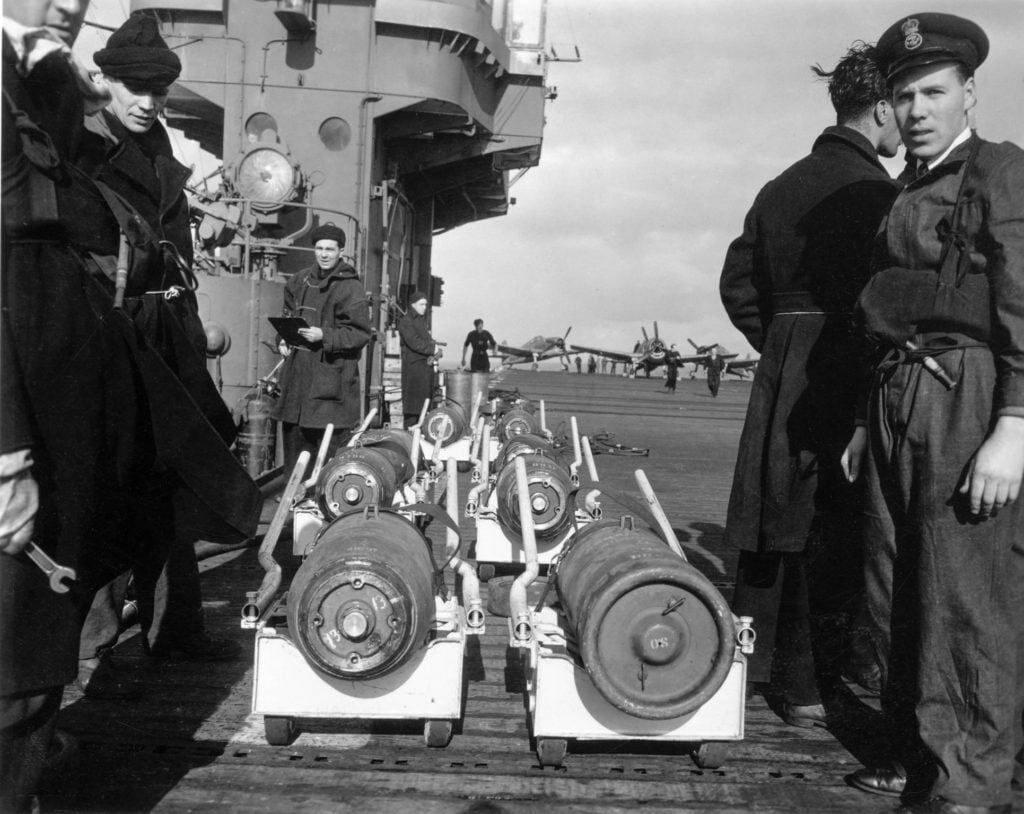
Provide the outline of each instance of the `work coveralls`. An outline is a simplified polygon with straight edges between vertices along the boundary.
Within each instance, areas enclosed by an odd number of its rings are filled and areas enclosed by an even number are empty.
[[[886,310],[899,303],[917,345],[928,350],[957,385],[951,390],[922,365],[922,356],[890,351],[877,370],[869,402],[869,453],[866,466],[869,585],[881,648],[891,652],[890,676],[883,703],[895,723],[897,757],[927,779],[934,771],[933,793],[955,803],[982,807],[1010,803],[1012,777],[1024,784],[1020,755],[1024,672],[1024,498],[984,519],[970,515],[966,497],[958,492],[969,462],[990,432],[998,415],[1024,416],[1024,151],[1009,143],[992,144],[973,136],[932,170],[908,183],[895,201],[884,228],[878,273],[860,299],[860,310],[869,328],[887,320]],[[923,270],[936,271],[973,140],[979,141],[976,163],[964,186],[959,230],[969,254],[950,309],[936,295],[937,274],[933,275],[916,307],[908,281]],[[991,322],[987,331],[964,315],[982,312]],[[922,744],[925,761],[913,757]]]

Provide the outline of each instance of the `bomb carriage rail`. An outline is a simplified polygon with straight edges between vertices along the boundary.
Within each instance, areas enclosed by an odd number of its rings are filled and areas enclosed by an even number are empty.
[[[252,711],[264,717],[266,739],[272,746],[290,743],[298,733],[302,719],[423,720],[426,745],[446,747],[463,708],[463,663],[467,636],[484,632],[484,617],[475,570],[458,555],[461,544],[457,521],[459,506],[455,460],[448,462],[447,472],[419,471],[416,440],[399,430],[363,434],[367,446],[349,445],[303,481],[310,455],[300,454],[259,552],[266,574],[259,590],[248,594],[242,613],[242,627],[256,630]],[[282,574],[272,552],[290,511],[296,516],[295,551],[304,558],[286,593],[275,600]],[[443,560],[437,562],[422,529],[428,517],[449,526]],[[444,573],[449,568],[462,577],[462,603],[446,591]],[[390,454],[367,455],[378,446]],[[440,508],[441,493],[447,497],[446,511]],[[432,486],[437,502],[426,500]]]
[[[509,633],[512,650],[522,653],[530,728],[540,765],[561,766],[570,740],[681,742],[688,745],[694,761],[702,768],[716,768],[726,760],[728,742],[743,739],[747,653],[752,653],[755,635],[750,617],[735,618],[715,586],[689,564],[642,470],[635,473],[661,534],[636,526],[633,517],[595,522],[579,529],[562,551],[548,575],[557,593],[558,605],[529,607],[527,591],[539,574],[538,549],[532,521],[525,460],[515,460],[520,518],[524,518],[522,538],[526,559],[524,572],[512,583],[509,600]]]

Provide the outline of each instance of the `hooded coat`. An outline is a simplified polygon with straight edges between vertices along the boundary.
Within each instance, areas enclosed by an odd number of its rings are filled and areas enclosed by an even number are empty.
[[[281,394],[271,414],[277,420],[307,428],[322,429],[330,422],[337,430],[355,427],[360,420],[362,404],[359,369],[360,356],[372,333],[367,295],[355,269],[349,264],[342,262],[325,273],[317,266],[307,268],[295,274],[285,286],[283,316],[303,317],[310,326],[320,326],[324,335],[323,340],[311,347],[294,347],[285,361],[280,380]]]

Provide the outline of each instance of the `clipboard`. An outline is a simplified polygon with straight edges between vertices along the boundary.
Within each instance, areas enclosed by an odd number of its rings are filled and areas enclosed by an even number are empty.
[[[312,347],[310,343],[298,333],[299,329],[311,327],[303,317],[279,317],[269,316],[268,320],[282,338],[290,345],[298,347],[308,348]]]

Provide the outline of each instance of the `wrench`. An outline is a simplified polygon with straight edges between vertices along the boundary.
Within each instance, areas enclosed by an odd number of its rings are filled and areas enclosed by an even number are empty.
[[[76,572],[72,569],[57,563],[33,543],[29,542],[24,551],[49,579],[50,588],[58,594],[67,593],[70,587],[63,583],[64,579],[71,581],[76,580]]]

